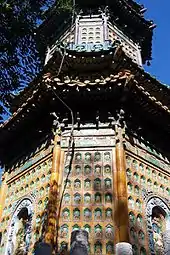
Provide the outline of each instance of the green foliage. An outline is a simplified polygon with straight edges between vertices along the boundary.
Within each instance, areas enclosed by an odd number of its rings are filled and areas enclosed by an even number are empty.
[[[57,2],[57,6],[59,11],[71,11],[72,9],[72,3],[73,5],[72,0],[58,0]]]
[[[36,75],[40,70],[42,65],[37,51],[36,44],[35,36],[37,27],[43,20],[43,15],[45,10],[52,6],[56,1],[54,0],[0,0],[0,103],[8,107],[9,100],[9,96],[11,92],[17,92],[27,85]],[[0,107],[0,113],[2,113],[4,108]]]
[[[11,98],[26,86],[27,86],[32,79],[39,73],[43,65],[42,60],[43,56],[41,56],[37,49],[36,38],[36,30],[39,25],[44,21],[49,14],[49,11],[55,11],[58,15],[60,12],[71,11],[72,7],[72,0],[0,0],[0,106],[0,114],[7,113],[6,109],[8,109],[10,105]],[[0,117],[0,123],[2,120]]]

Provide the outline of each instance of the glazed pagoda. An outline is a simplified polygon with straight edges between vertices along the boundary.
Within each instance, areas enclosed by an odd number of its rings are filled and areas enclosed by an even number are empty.
[[[0,196],[0,254],[4,255],[59,254],[74,254],[74,246],[78,240],[89,255],[103,255],[114,254],[129,255],[170,254],[170,149],[169,145],[170,133],[170,90],[168,86],[162,84],[149,74],[144,71],[143,64],[150,63],[152,56],[152,38],[155,25],[153,21],[149,21],[144,18],[145,8],[132,0],[86,0],[76,0],[71,9],[71,13],[66,11],[58,15],[55,7],[48,12],[47,19],[37,30],[38,46],[44,57],[44,68],[37,78],[14,99],[11,108],[12,116],[0,126],[0,156],[1,164],[4,168]],[[45,253],[35,253],[40,244],[44,244]],[[80,233],[79,239],[71,240],[75,233]]]

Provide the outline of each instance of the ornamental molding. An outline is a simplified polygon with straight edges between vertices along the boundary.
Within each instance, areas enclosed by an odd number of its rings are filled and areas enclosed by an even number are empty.
[[[147,225],[149,241],[149,245],[151,253],[151,254],[155,254],[155,251],[153,237],[152,220],[152,211],[154,207],[158,207],[163,209],[166,214],[166,218],[168,223],[168,219],[170,216],[170,204],[168,200],[164,198],[160,197],[156,194],[150,192],[146,192],[145,201],[146,205],[145,212]]]
[[[101,76],[99,74],[98,78],[94,78],[93,76],[89,75],[89,77],[83,80],[83,77],[81,80],[79,76],[75,77],[68,76],[61,76],[60,79],[57,75],[49,72],[44,74],[42,80],[44,84],[48,87],[49,86],[61,86],[66,85],[71,87],[76,86],[80,87],[100,85],[108,85],[106,84],[114,85],[114,83],[118,84],[120,86],[127,86],[130,81],[133,80],[134,77],[130,70],[126,70],[121,71],[116,74],[112,74],[105,76],[107,77]]]
[[[120,43],[116,42],[118,43],[112,42],[111,40],[107,40],[102,43],[94,44],[96,43],[88,43],[84,44],[82,43],[78,44],[70,43],[67,44],[66,49],[67,50],[78,52],[101,52],[106,51],[115,50]]]
[[[152,200],[152,204],[155,204],[155,206],[161,206],[157,204],[161,203],[158,201],[161,201],[166,204],[170,211],[170,200],[157,194],[158,193],[155,193],[149,190],[143,189],[142,192],[142,196],[145,202],[145,204],[148,204],[149,201]]]
[[[18,216],[22,209],[26,208],[28,211],[29,221],[27,224],[27,229],[25,234],[25,238],[23,241],[25,240],[25,247],[22,248],[26,251],[28,251],[31,237],[32,227],[32,221],[34,210],[35,195],[33,193],[28,196],[23,197],[18,200],[13,206],[12,213],[12,215],[9,227],[8,234],[7,244],[6,248],[5,255],[11,255],[13,254],[13,250],[16,242],[17,228],[17,224],[19,219]]]
[[[32,204],[33,205],[35,201],[35,196],[37,195],[33,194],[35,192],[33,192],[29,195],[24,196],[16,201],[15,202],[12,207],[12,214],[15,215],[17,215],[15,214],[21,210],[21,209],[25,207],[28,208],[30,208],[28,207]],[[32,212],[31,210],[30,213]]]
[[[15,169],[9,174],[7,182],[9,182],[18,175],[22,173],[26,173],[24,172],[26,171],[34,166],[36,167],[39,164],[43,162],[41,161],[45,161],[50,155],[52,151],[52,149],[50,145],[47,149],[43,149],[39,151],[34,155],[27,160],[25,164],[22,165],[22,166]]]

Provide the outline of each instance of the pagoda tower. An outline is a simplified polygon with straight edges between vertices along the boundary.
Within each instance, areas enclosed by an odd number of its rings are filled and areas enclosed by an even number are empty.
[[[39,254],[35,251],[39,245],[43,244],[42,252],[47,249],[45,254],[70,254],[74,248],[70,237],[75,233],[84,233],[83,240],[78,240],[88,251],[89,255],[102,255],[115,254],[128,255],[170,254],[170,151],[169,147],[170,131],[170,91],[168,86],[162,84],[149,74],[145,72],[142,65],[151,61],[154,23],[144,18],[145,8],[132,0],[95,0],[91,1],[76,0],[71,9],[71,13],[66,11],[58,15],[55,8],[48,11],[47,20],[39,27],[37,34],[40,51],[44,54],[44,69],[13,101],[11,108],[12,116],[0,126],[0,159],[4,169],[1,186],[0,197],[0,255]]]

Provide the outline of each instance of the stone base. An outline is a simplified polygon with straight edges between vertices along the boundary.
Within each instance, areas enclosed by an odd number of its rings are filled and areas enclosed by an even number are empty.
[[[133,255],[132,249],[132,245],[128,243],[124,242],[119,242],[121,243],[117,243],[116,246],[116,255]]]
[[[170,253],[170,230],[167,230],[167,231],[163,233],[163,237],[164,247],[164,255],[169,255]]]

